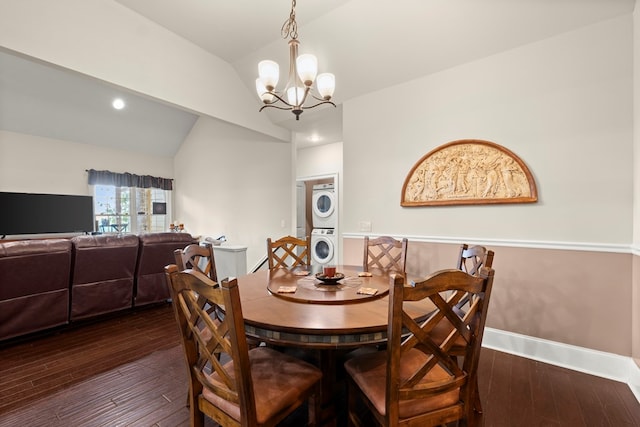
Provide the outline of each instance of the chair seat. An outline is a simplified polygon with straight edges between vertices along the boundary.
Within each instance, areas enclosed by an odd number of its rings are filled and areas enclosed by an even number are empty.
[[[386,369],[387,355],[386,351],[377,351],[379,352],[361,355],[348,360],[344,365],[347,372],[380,414],[384,416],[386,412],[386,404],[385,399],[387,374]],[[453,405],[459,400],[459,389],[455,389],[447,393],[437,395],[431,398],[400,402],[399,413],[401,419],[410,417]],[[416,349],[410,349],[402,358],[400,376],[403,380],[409,377],[415,370],[423,365],[427,359],[427,355]],[[436,365],[419,384],[429,384],[441,381],[448,381],[451,377],[445,370]]]
[[[256,404],[256,416],[258,423],[262,424],[271,419],[277,414],[288,408],[298,404],[301,396],[321,378],[322,374],[317,368],[310,364],[267,347],[257,347],[249,351],[249,356],[254,387],[254,392]],[[240,406],[221,398],[204,386],[202,394],[204,398],[236,420],[240,420]],[[215,373],[208,378],[213,382],[220,382],[220,377]],[[231,374],[233,362],[231,361],[224,365]]]

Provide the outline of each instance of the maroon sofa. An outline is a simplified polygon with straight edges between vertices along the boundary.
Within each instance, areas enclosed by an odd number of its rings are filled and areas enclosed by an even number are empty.
[[[6,340],[107,313],[168,300],[169,293],[164,274],[165,265],[175,263],[173,251],[198,242],[188,233],[167,233],[118,236],[112,235],[78,236],[71,239],[49,239],[0,242],[0,341]]]
[[[98,235],[96,236],[79,236],[71,239],[73,246],[73,262],[71,284],[71,304],[70,317],[71,321],[95,316],[132,307],[135,269],[138,254],[139,238],[134,235]]]
[[[68,239],[50,239],[48,240],[19,241],[0,243],[0,340],[7,339],[69,323],[69,289],[71,265],[72,245]]]
[[[190,244],[199,242],[188,233],[163,232],[165,233],[156,233],[142,234],[138,236],[140,241],[136,271],[136,287],[134,299],[134,306],[139,306],[170,299],[169,291],[164,273],[164,267],[169,264],[175,264],[174,249],[181,249]]]

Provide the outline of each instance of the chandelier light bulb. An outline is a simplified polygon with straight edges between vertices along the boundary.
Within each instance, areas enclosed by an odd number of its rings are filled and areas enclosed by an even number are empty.
[[[269,104],[273,102],[274,98],[273,94],[268,91],[260,78],[257,78],[255,82],[256,86],[256,90],[260,98],[265,104]]]
[[[317,83],[317,87],[318,93],[322,96],[324,100],[330,100],[335,90],[335,75],[331,73],[323,73],[318,75],[316,85]]]
[[[269,60],[264,60],[258,63],[258,67],[259,77],[267,90],[272,91],[274,90],[278,82],[279,78],[279,66],[276,62]]]
[[[304,88],[298,86],[294,86],[287,89],[287,93],[288,103],[294,106],[300,106],[302,103],[304,95]]]
[[[297,57],[296,62],[298,74],[303,83],[307,86],[311,86],[316,77],[318,65],[317,64],[317,59],[314,55],[310,54],[303,54]]]

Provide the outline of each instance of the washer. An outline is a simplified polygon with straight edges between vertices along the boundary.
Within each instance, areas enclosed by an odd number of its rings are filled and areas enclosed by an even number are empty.
[[[318,265],[335,264],[337,261],[337,239],[334,229],[326,229],[313,229],[311,235],[311,265]]]
[[[331,228],[335,229],[337,225],[337,210],[334,183],[329,184],[317,184],[313,186],[312,193],[312,214],[313,228]]]

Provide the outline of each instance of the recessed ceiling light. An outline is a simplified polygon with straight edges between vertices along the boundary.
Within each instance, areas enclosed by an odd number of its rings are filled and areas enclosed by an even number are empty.
[[[315,143],[320,141],[320,138],[318,134],[312,134],[308,139],[312,142],[314,142]]]
[[[123,99],[119,98],[117,98],[113,100],[112,105],[114,109],[120,110],[124,108],[125,107],[125,103]]]

